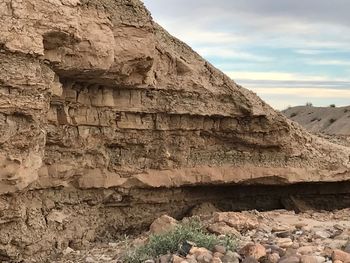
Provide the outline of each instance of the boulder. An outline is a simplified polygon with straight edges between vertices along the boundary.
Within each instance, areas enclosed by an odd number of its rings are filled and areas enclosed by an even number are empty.
[[[177,220],[167,215],[162,215],[162,216],[153,221],[153,222],[150,227],[150,233],[155,234],[161,234],[169,231],[174,229],[178,224]]]
[[[260,244],[248,244],[239,250],[239,254],[240,254],[246,258],[249,257],[256,258],[254,259],[258,260],[266,255],[266,251],[265,247]]]
[[[338,260],[343,262],[344,263],[349,263],[350,261],[350,253],[348,253],[338,249],[334,249],[332,253],[332,260],[334,261]]]

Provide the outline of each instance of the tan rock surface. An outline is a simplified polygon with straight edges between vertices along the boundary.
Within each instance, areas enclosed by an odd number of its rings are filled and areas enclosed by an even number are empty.
[[[267,105],[254,94],[238,85],[203,59],[185,44],[171,36],[151,19],[150,14],[139,0],[1,0],[0,5],[0,166],[0,255],[6,260],[26,258],[33,255],[42,259],[50,252],[60,251],[68,246],[83,247],[89,241],[112,236],[131,227],[144,227],[166,210],[176,215],[183,215],[191,205],[186,191],[179,187],[231,184],[285,184],[303,182],[322,182],[345,181],[349,179],[349,148],[335,145],[309,134]]]
[[[150,232],[153,234],[161,234],[172,230],[176,227],[178,222],[173,218],[169,216],[165,215],[163,215],[155,220],[151,225],[150,228]]]

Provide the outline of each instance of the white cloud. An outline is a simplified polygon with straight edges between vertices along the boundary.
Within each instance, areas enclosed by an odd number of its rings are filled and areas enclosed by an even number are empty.
[[[300,49],[293,51],[298,54],[307,55],[318,55],[327,53],[331,53],[335,51],[331,50],[328,50],[316,49]]]
[[[256,88],[251,88],[251,89],[260,94],[269,95],[274,95],[278,94],[283,95],[291,95],[296,96],[301,98],[310,97],[310,96],[314,98],[349,98],[350,100],[350,90],[338,89],[331,89],[323,88],[325,89],[315,88],[295,88],[291,87],[287,88],[267,88],[269,87],[260,88],[254,87]]]
[[[252,80],[273,81],[325,81],[330,80],[328,77],[324,76],[305,75],[297,73],[281,72],[258,72],[252,71],[254,72],[246,71],[228,71],[230,72],[225,72],[227,75],[233,79],[246,80]]]
[[[232,59],[239,59],[251,61],[262,62],[270,61],[273,59],[270,57],[257,55],[252,53],[240,51],[224,47],[205,47],[203,48],[197,48],[196,51],[201,55],[205,57],[207,57],[212,56],[217,58]]]
[[[195,23],[192,23],[186,19],[184,20],[177,19],[171,18],[159,20],[159,23],[173,35],[185,42],[194,45],[207,45],[214,44],[215,46],[225,44],[238,44],[250,42],[251,38],[247,35],[234,33],[235,32],[228,32],[225,30],[212,30],[206,27],[204,22],[202,23],[196,19]]]
[[[350,66],[350,61],[340,60],[331,59],[323,60],[318,60],[314,59],[316,60],[307,60],[306,63],[310,65],[329,65],[336,66]]]

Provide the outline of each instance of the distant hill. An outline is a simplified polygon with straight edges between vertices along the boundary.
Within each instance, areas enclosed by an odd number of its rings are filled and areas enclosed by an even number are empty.
[[[332,135],[343,135],[350,136],[350,106],[344,107],[324,107],[302,106],[298,106],[296,107],[291,107],[281,112],[287,116],[287,117],[297,122],[303,126],[311,132],[316,133],[322,133]]]

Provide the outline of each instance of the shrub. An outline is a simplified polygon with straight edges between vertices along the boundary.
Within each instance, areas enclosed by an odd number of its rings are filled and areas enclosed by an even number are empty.
[[[194,219],[192,219],[175,227],[175,229],[165,233],[156,235],[151,235],[147,244],[129,251],[127,251],[123,262],[130,263],[140,263],[149,259],[153,259],[168,253],[174,253],[178,251],[181,244],[182,244],[186,241],[190,241],[194,243],[199,247],[203,247],[212,251],[215,245],[224,245],[228,249],[232,250],[236,248],[235,238],[227,236],[224,238],[219,238],[215,235],[207,232],[199,221]]]
[[[311,107],[314,105],[310,102],[308,102],[307,101],[306,106]]]
[[[335,122],[337,120],[333,118],[332,117],[329,121],[331,124]]]
[[[335,108],[337,106],[334,104],[330,104],[330,107]]]
[[[291,114],[290,117],[292,118],[296,116],[297,116],[297,112],[296,114],[295,112]]]

